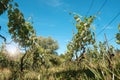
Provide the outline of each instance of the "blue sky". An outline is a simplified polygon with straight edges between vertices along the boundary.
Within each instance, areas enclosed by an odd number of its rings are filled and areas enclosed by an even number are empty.
[[[120,12],[120,0],[73,0],[75,1],[71,0],[16,0],[14,1],[18,2],[20,10],[22,11],[26,19],[27,19],[31,17],[33,18],[29,21],[33,21],[33,25],[35,30],[37,34],[37,36],[42,36],[46,37],[50,36],[54,39],[58,41],[59,46],[58,53],[64,53],[66,50],[66,46],[69,40],[70,42],[71,40],[73,35],[72,34],[72,30],[76,31],[75,30],[75,26],[73,24],[73,20],[74,22],[73,16],[69,15],[68,11],[69,12],[74,12],[79,14],[82,16],[86,16],[95,15],[101,7],[105,1],[105,4],[99,13],[100,13],[95,20],[93,24],[96,28],[97,41],[103,41],[104,39],[104,34],[105,32],[109,41],[110,39],[109,44],[111,44],[115,46],[113,47],[120,48],[120,46],[115,43],[115,35],[118,31],[118,25],[120,22],[120,14],[115,20],[114,19],[110,25],[108,25],[111,20]],[[6,18],[7,13],[6,13],[1,16],[0,17],[0,24],[2,27],[2,31],[1,29],[0,34],[4,35],[9,41],[10,39],[10,35],[8,34],[7,27],[6,22],[7,24],[7,16]],[[97,34],[100,32],[101,32],[99,35]],[[0,41],[1,42],[2,42],[1,38]],[[105,29],[104,30],[104,31],[101,30]],[[105,27],[107,28],[104,28]]]

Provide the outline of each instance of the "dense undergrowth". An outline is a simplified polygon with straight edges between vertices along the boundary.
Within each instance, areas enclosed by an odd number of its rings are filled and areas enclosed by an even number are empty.
[[[74,60],[75,61],[64,61],[66,60],[60,57],[62,56],[56,56],[59,63],[60,64],[54,65],[56,64],[52,65],[48,62],[47,64],[49,64],[49,67],[45,67],[45,65],[39,66],[36,67],[36,70],[33,69],[32,66],[29,65],[29,69],[26,65],[27,68],[26,69],[25,67],[23,72],[20,71],[19,62],[15,61],[9,61],[0,58],[0,61],[5,61],[0,64],[1,68],[0,75],[0,80],[32,80],[110,80],[115,79],[113,80],[118,80],[120,79],[119,74],[120,76],[120,60],[119,62],[120,53],[118,50],[117,52],[113,58],[112,62],[112,69],[109,68],[109,64],[107,59],[106,56],[102,56],[101,58],[101,54],[98,54],[97,58],[92,57],[92,55],[86,55],[86,58],[80,61],[79,62]],[[2,64],[7,61],[7,64],[5,65]]]

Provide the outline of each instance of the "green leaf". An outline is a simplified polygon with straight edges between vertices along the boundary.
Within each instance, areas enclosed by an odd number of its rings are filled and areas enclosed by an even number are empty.
[[[12,4],[9,4],[8,8],[11,9],[13,7]]]
[[[77,17],[76,22],[81,22],[81,20],[82,19],[78,18]]]
[[[120,40],[120,33],[117,33],[116,36],[116,38]]]
[[[80,22],[80,25],[83,26],[84,26],[85,23],[84,22]]]
[[[119,44],[120,44],[120,40],[116,40],[116,43]]]
[[[19,13],[19,9],[17,8],[15,8],[14,11],[16,14]],[[19,16],[20,16],[20,15],[19,14]]]
[[[120,32],[120,23],[118,27],[118,28]]]
[[[75,15],[74,18],[75,19],[79,18],[79,16],[77,15]]]
[[[76,24],[76,28],[79,29],[81,27],[80,24]]]
[[[15,6],[18,7],[18,5],[19,4],[15,3]]]

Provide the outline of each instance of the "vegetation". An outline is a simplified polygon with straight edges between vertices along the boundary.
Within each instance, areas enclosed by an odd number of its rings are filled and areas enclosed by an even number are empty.
[[[18,56],[20,57],[15,58],[15,56],[11,58],[7,53],[5,46],[6,46],[6,43],[3,43],[0,50],[0,80],[120,80],[120,59],[119,61],[120,54],[120,50],[116,49],[111,45],[108,45],[107,38],[106,41],[105,41],[97,43],[96,40],[95,33],[93,27],[91,26],[95,18],[95,16],[86,17],[82,17],[77,14],[73,14],[76,24],[76,28],[77,32],[73,34],[72,40],[71,40],[67,46],[67,50],[66,53],[59,55],[56,51],[59,47],[58,42],[53,39],[50,37],[46,38],[41,36],[37,36],[35,32],[31,23],[26,21],[24,18],[24,16],[20,10],[18,4],[16,3],[12,0],[1,0],[0,3],[0,15],[2,15],[6,10],[8,14],[8,30],[11,35],[11,38],[23,48],[25,48],[25,53],[21,52]],[[119,45],[120,43],[120,24],[118,27],[119,31],[116,35],[116,41]]]
[[[118,29],[119,31],[116,35],[117,40],[116,41],[119,45],[120,43],[120,25],[119,23]]]

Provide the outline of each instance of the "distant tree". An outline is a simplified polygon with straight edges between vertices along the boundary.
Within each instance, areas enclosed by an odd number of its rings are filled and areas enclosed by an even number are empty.
[[[57,64],[58,60],[57,61],[58,58],[56,54],[57,54],[56,50],[58,49],[58,45],[57,41],[56,41],[50,37],[46,38],[41,36],[40,37],[36,37],[36,41],[34,45],[32,45],[33,47],[28,51],[32,51],[34,53],[30,56],[33,57],[30,59],[34,61],[33,62],[32,66],[34,70],[37,70],[37,67],[39,71],[40,66],[45,66],[43,67],[48,68],[48,66],[55,64]]]
[[[41,36],[39,37],[37,37],[37,44],[42,48],[43,48],[46,54],[57,54],[56,50],[58,49],[58,45],[57,41],[53,40],[51,37],[45,38]]]

